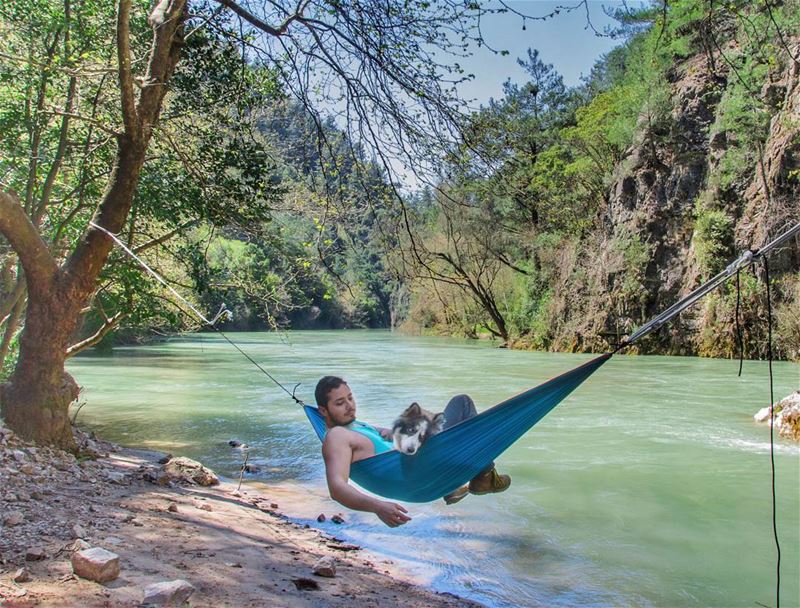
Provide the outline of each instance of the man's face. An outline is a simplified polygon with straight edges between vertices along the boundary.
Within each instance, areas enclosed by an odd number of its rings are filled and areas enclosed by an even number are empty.
[[[354,421],[356,416],[356,404],[352,393],[350,389],[345,383],[337,388],[331,390],[328,394],[328,399],[327,406],[322,409],[321,412],[325,418],[328,427],[341,426],[347,425]]]

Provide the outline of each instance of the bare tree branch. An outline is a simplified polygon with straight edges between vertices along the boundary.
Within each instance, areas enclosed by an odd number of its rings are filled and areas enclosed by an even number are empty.
[[[109,333],[117,327],[122,319],[126,316],[125,312],[120,311],[110,318],[106,318],[104,324],[92,335],[83,340],[68,347],[66,354],[67,358],[71,357],[84,350],[97,344]]]
[[[258,17],[254,15],[232,0],[215,0],[222,5],[228,8],[254,26],[266,33],[273,36],[280,36],[286,33],[290,25],[299,18],[308,2],[303,2],[299,3],[295,13],[286,18],[283,23],[276,27],[270,25]]]
[[[187,229],[197,225],[200,223],[200,219],[193,219],[185,222],[161,236],[151,240],[133,249],[134,253],[140,253],[157,246],[161,245]]]

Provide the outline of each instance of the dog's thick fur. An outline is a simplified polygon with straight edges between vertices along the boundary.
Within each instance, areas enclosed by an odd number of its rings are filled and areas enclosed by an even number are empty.
[[[434,414],[422,408],[416,401],[410,405],[394,422],[392,428],[392,435],[395,448],[402,453],[413,456],[428,439],[442,430],[444,423],[444,413]]]

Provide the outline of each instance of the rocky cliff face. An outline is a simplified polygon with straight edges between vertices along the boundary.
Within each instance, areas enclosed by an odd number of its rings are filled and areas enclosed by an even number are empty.
[[[712,67],[704,54],[675,66],[668,78],[672,111],[658,116],[642,112],[636,141],[617,170],[601,220],[592,241],[579,245],[589,250],[564,266],[553,303],[555,349],[598,350],[612,344],[714,275],[742,251],[760,248],[784,229],[800,221],[800,65],[791,59],[779,76],[754,93],[769,118],[767,137],[754,143],[728,127],[731,91],[736,75],[718,56]],[[736,292],[731,283],[637,345],[640,351],[734,357],[738,352],[735,328]],[[796,239],[770,257],[777,356],[799,358],[800,354],[800,239]],[[746,356],[762,356],[766,351],[766,302],[763,266],[741,277],[740,314]],[[795,57],[800,56],[800,40],[789,41]]]

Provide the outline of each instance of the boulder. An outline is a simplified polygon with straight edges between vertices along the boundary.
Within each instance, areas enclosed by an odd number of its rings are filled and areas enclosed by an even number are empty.
[[[800,441],[800,391],[796,391],[779,402],[776,406],[781,408],[781,412],[776,420],[776,425],[779,430],[780,436],[796,441]]]
[[[773,405],[774,427],[778,430],[781,437],[796,441],[800,441],[800,391],[796,391]],[[770,407],[763,407],[754,416],[755,422],[761,422],[770,423]]]
[[[164,471],[173,478],[187,483],[205,486],[211,486],[219,484],[219,480],[213,471],[205,467],[200,463],[194,460],[184,457],[173,458],[162,467]]]
[[[147,605],[162,606],[182,606],[194,592],[195,588],[187,581],[178,579],[176,580],[152,584],[146,587],[144,593],[143,604]]]
[[[335,559],[330,556],[324,556],[317,561],[313,569],[313,573],[318,576],[333,578],[336,574],[336,570]]]
[[[115,554],[99,547],[94,547],[73,553],[71,560],[73,571],[77,576],[100,583],[108,582],[117,578],[120,573],[119,557]]]

